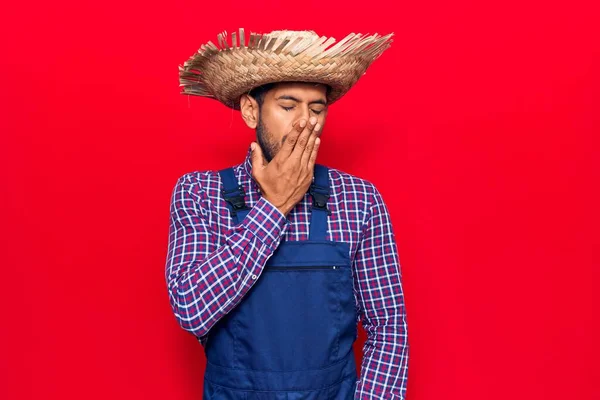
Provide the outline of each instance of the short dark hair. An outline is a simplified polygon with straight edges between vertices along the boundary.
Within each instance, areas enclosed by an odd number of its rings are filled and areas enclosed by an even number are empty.
[[[259,110],[262,107],[266,93],[277,85],[277,82],[271,82],[273,83],[268,83],[251,89],[248,93],[248,94],[256,100],[259,106]]]
[[[266,93],[270,90],[274,88],[279,82],[273,82],[271,83],[264,84],[251,89],[247,94],[254,98],[257,102],[259,106],[259,110],[262,107]],[[331,89],[330,85],[326,85],[326,96],[329,96]]]

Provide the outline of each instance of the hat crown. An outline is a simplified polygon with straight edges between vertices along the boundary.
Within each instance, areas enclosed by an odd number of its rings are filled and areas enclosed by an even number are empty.
[[[277,30],[269,32],[265,36],[272,37],[278,37],[282,39],[293,38],[300,37],[304,39],[311,39],[315,40],[319,38],[319,35],[315,32],[311,30],[310,31],[306,30],[299,30],[301,31],[293,30]]]

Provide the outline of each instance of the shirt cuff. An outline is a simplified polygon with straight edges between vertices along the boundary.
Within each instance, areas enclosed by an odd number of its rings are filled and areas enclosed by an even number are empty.
[[[240,225],[251,232],[269,247],[273,250],[277,247],[283,235],[287,230],[291,223],[280,210],[267,200],[261,196],[257,203],[252,207]]]

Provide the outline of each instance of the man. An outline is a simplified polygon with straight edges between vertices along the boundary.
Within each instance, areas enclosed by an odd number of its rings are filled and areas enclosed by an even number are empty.
[[[405,399],[408,364],[407,326],[398,255],[388,210],[378,189],[368,181],[315,162],[329,106],[344,95],[391,42],[390,37],[350,35],[328,50],[333,39],[320,38],[312,31],[276,31],[265,35],[251,34],[247,47],[242,29],[239,46],[234,33],[230,47],[224,34],[219,35],[220,49],[208,42],[179,69],[183,93],[211,97],[240,112],[247,126],[256,130],[257,143],[252,142],[243,162],[227,169],[189,172],[178,179],[172,194],[170,232],[166,276],[171,306],[181,327],[195,335],[204,347],[207,361],[203,399],[305,399],[309,400],[376,399]],[[359,380],[357,376],[352,346],[357,336],[357,324],[360,319],[367,334]]]

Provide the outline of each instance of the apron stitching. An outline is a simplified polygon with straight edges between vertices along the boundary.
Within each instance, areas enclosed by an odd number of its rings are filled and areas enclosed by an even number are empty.
[[[267,374],[271,373],[290,372],[316,371],[331,369],[333,367],[346,361],[344,357],[326,366],[318,368],[297,369],[293,370],[288,369],[284,370],[275,370],[255,369],[244,367],[230,367],[222,365],[216,364],[207,360],[207,364],[212,364],[217,367],[229,370],[234,370],[251,371],[257,373],[263,373]],[[353,349],[349,349],[349,352],[353,352]]]
[[[232,363],[234,367],[240,365],[238,358],[238,353],[237,349],[239,341],[239,329],[238,331],[239,324],[239,320],[235,319],[234,318],[233,325],[233,332],[234,336],[233,345],[233,356]]]
[[[342,277],[341,275],[336,281],[336,287],[337,289],[335,294],[337,313],[336,336],[336,340],[335,357],[336,361],[339,357],[340,338],[341,322],[341,312],[342,314],[340,294],[341,288],[341,284],[340,280]]]
[[[299,391],[304,392],[313,392],[327,390],[339,385],[346,380],[350,379],[350,378],[354,379],[354,374],[351,373],[342,377],[337,381],[329,385],[316,388],[312,388],[308,389],[297,388],[286,390],[263,390],[245,389],[241,389],[224,386],[214,382],[209,379],[205,378],[204,379],[213,385],[225,389],[238,392],[248,392],[273,393],[275,392],[280,393],[284,393],[295,392]]]

